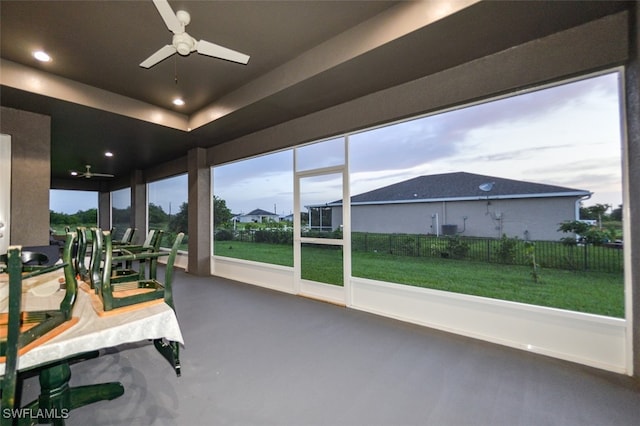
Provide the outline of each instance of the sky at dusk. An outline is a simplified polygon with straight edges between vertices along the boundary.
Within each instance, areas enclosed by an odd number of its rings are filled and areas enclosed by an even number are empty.
[[[613,73],[555,87],[483,103],[349,135],[350,191],[354,195],[419,176],[461,171],[511,179],[550,184],[591,191],[594,196],[584,204],[608,203],[615,208],[622,203],[621,165],[621,129],[618,73]],[[292,170],[293,154],[290,150],[214,168],[214,192],[224,200],[234,213],[246,213],[256,208],[272,211],[275,204],[279,214],[289,214],[292,210],[293,175]],[[314,178],[303,188],[303,205],[324,203],[342,198],[340,190],[341,181],[337,175]],[[308,159],[315,160],[315,167],[331,166],[343,162],[343,153],[331,140],[325,148],[320,146],[304,148],[310,152],[297,165],[302,169],[309,169]]]
[[[615,208],[622,203],[621,124],[619,94],[619,73],[611,73],[562,85],[444,112],[349,135],[350,186],[352,196],[361,193],[418,176],[461,171],[498,177],[550,184],[591,191],[594,196],[584,204],[608,203]],[[293,150],[279,152],[217,167],[213,169],[214,194],[224,200],[233,213],[246,213],[257,208],[285,215],[293,212]],[[149,184],[149,201],[175,213],[187,197],[187,176],[183,175]],[[303,204],[323,203],[342,198],[338,175],[303,180]],[[343,161],[344,151],[337,142],[307,147],[298,158],[298,167],[304,169],[338,164]],[[74,191],[59,191],[51,190],[51,210],[68,213],[97,206],[97,194]]]

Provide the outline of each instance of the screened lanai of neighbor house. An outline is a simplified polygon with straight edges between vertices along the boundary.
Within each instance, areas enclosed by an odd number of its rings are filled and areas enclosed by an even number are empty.
[[[396,1],[221,1],[147,0],[125,2],[1,0],[0,5],[0,255],[15,245],[58,254],[66,229],[110,230],[118,244],[127,229],[134,231],[130,245],[140,245],[158,229],[161,264],[175,243],[175,316],[184,334],[199,343],[182,346],[185,375],[194,379],[181,405],[152,401],[163,408],[153,412],[153,425],[203,419],[182,409],[204,398],[208,384],[252,387],[250,377],[197,375],[195,366],[225,376],[224,365],[215,365],[216,345],[205,336],[227,338],[221,356],[264,350],[289,350],[295,361],[280,360],[272,365],[297,366],[296,345],[285,333],[310,307],[308,332],[300,343],[316,349],[308,367],[332,356],[329,342],[349,360],[333,372],[359,370],[348,355],[367,348],[345,324],[362,321],[398,333],[424,333],[510,353],[515,363],[539,369],[539,359],[588,372],[622,391],[633,390],[621,400],[638,402],[640,368],[640,229],[637,219],[640,207],[640,5],[634,1],[516,1],[438,0]],[[249,394],[259,415],[233,418],[241,403],[218,419],[219,424],[294,424],[305,416],[278,399],[284,393]],[[141,362],[139,352],[155,358],[137,341],[126,347],[101,347],[101,357],[71,368],[83,375],[112,362]],[[434,405],[430,422],[411,409],[393,421],[391,404],[379,424],[465,424],[469,419],[441,416]],[[341,419],[310,414],[309,424],[370,424],[357,397]],[[136,415],[129,400],[112,423],[151,420]],[[377,360],[390,375],[410,374],[385,368],[404,362],[400,352]],[[624,416],[611,422],[619,425],[640,412],[624,402]],[[333,387],[319,378],[318,407]],[[101,416],[126,396],[96,404]],[[33,394],[34,377],[25,377],[23,395]],[[385,388],[379,376],[368,383],[372,392]],[[311,331],[320,322],[325,333],[345,332],[336,338]],[[482,418],[480,423],[509,424],[496,416]],[[376,358],[376,338],[362,337]],[[258,316],[277,306],[282,318]],[[250,342],[235,337],[257,326]],[[580,424],[575,416],[565,424]],[[330,313],[316,317],[318,308]]]

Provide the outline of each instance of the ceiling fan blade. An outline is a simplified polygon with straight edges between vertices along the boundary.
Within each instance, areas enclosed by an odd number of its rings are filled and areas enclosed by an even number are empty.
[[[141,63],[140,66],[145,68],[149,68],[162,61],[167,58],[176,53],[176,48],[171,45],[166,45],[154,53],[148,58]]]
[[[91,173],[91,177],[108,177],[110,178],[115,176],[111,174],[99,173]]]
[[[153,0],[153,2],[169,30],[174,33],[178,32],[179,33],[184,32],[184,28],[171,7],[168,2],[168,0]]]
[[[218,58],[243,64],[247,64],[249,60],[250,56],[241,53],[218,45],[204,40],[201,40],[197,42],[196,48],[197,52],[201,54]]]

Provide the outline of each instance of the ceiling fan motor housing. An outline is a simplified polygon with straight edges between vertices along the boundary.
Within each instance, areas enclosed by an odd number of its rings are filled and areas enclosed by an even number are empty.
[[[195,46],[196,42],[193,38],[186,33],[180,33],[182,34],[177,34],[173,36],[173,45],[176,49],[179,54],[185,56],[191,52],[195,50]]]

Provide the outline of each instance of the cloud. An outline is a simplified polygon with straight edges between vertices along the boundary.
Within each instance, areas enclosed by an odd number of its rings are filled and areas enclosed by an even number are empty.
[[[461,171],[552,184],[593,191],[595,200],[599,196],[604,202],[617,205],[621,202],[620,122],[618,93],[619,73],[614,73],[440,113],[349,135],[350,153],[351,193],[356,194],[421,175]],[[215,168],[215,188],[234,200],[227,205],[241,205],[249,200],[278,199],[278,205],[292,204],[292,193],[281,190],[292,186],[292,150]],[[306,157],[299,163],[302,167],[334,165],[342,161],[341,143],[303,147]],[[306,190],[306,197],[321,203],[343,198],[334,183],[318,181]]]
[[[505,167],[505,173],[526,168],[526,162],[548,161],[554,157],[568,160],[577,156],[573,152],[568,156],[569,151],[591,150],[599,143],[606,149],[611,149],[619,139],[618,95],[617,84],[618,75],[616,73],[467,107],[363,132],[350,136],[350,166],[352,174],[388,169],[391,173],[405,169],[420,169],[438,172],[466,170],[470,167],[480,170],[499,170],[502,166],[514,161],[515,167]]]

